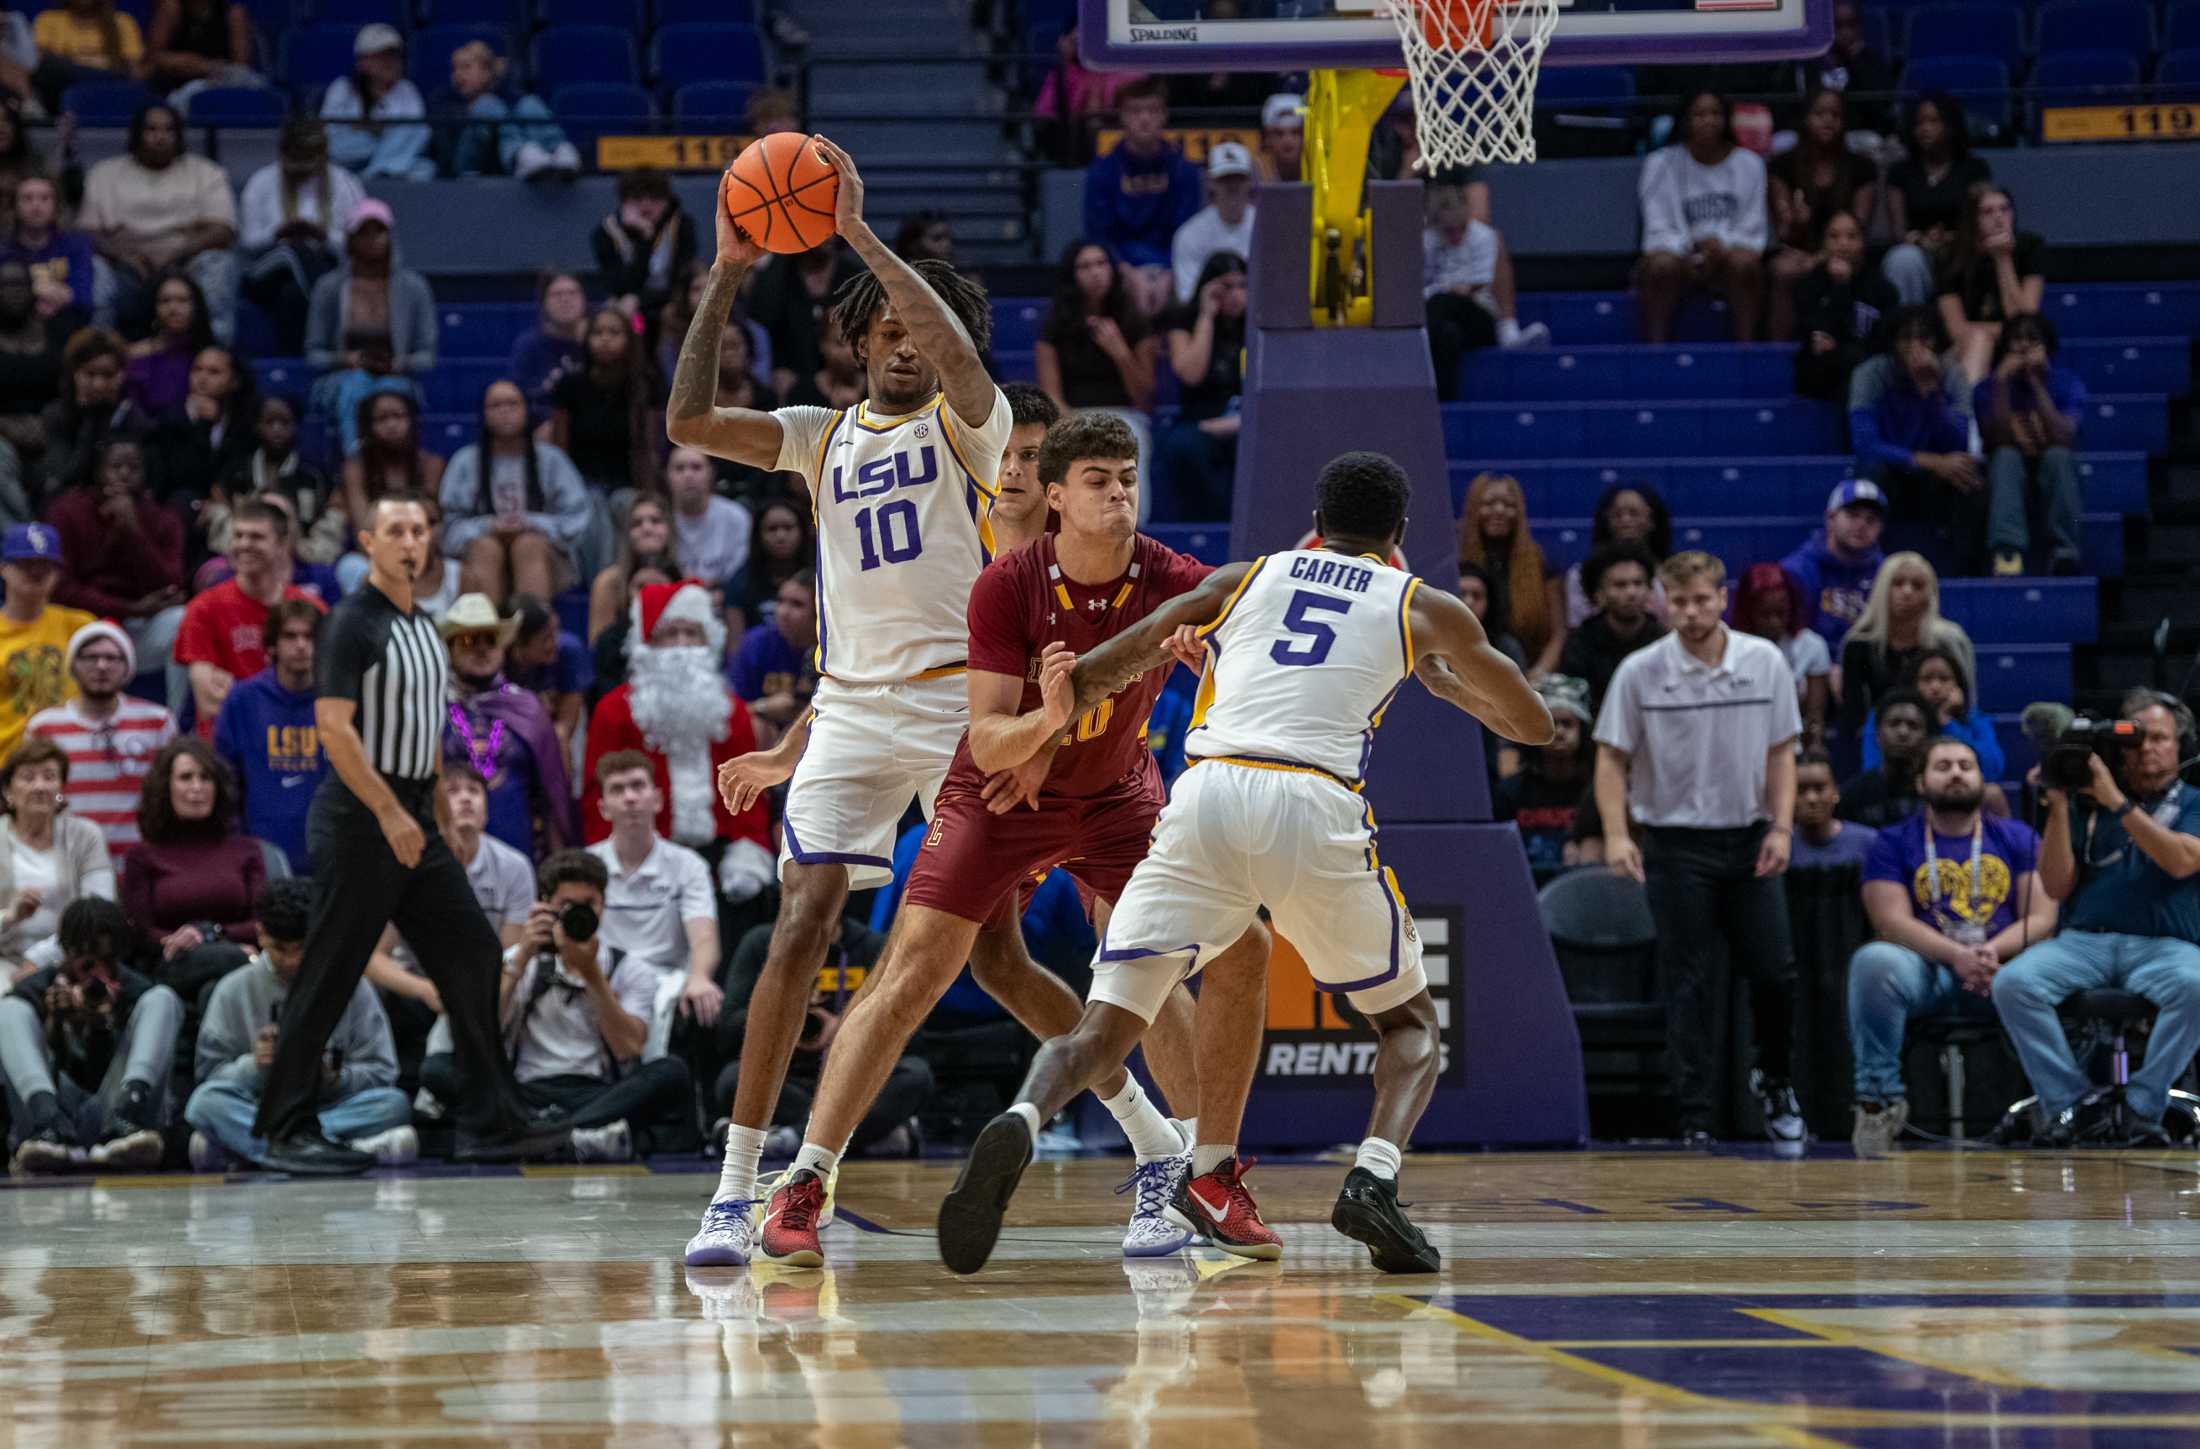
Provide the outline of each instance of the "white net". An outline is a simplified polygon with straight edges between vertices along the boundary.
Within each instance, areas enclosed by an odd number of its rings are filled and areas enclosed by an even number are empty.
[[[1417,115],[1422,169],[1431,173],[1448,166],[1482,162],[1527,162],[1536,159],[1532,125],[1534,92],[1540,64],[1557,19],[1559,0],[1386,0],[1400,35]]]

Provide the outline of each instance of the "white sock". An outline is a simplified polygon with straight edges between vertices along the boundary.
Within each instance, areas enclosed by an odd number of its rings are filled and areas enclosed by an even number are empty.
[[[1015,1103],[1008,1109],[1009,1113],[1022,1119],[1035,1142],[1043,1126],[1043,1121],[1035,1105],[1027,1101]]]
[[[790,1169],[789,1175],[806,1170],[815,1172],[821,1178],[829,1176],[837,1166],[840,1156],[838,1152],[805,1141],[798,1152]]]
[[[1189,1152],[1198,1142],[1198,1119],[1194,1117],[1187,1119],[1180,1119],[1177,1123],[1183,1143],[1182,1151]]]
[[[719,1183],[712,1202],[751,1200],[755,1195],[755,1180],[765,1135],[764,1129],[734,1125],[729,1128]]]
[[[1176,1130],[1140,1088],[1136,1080],[1126,1074],[1125,1087],[1114,1097],[1101,1097],[1102,1101],[1128,1137],[1139,1162],[1180,1155],[1183,1141]]]
[[[1396,1181],[1402,1157],[1402,1149],[1385,1139],[1370,1137],[1364,1140],[1358,1150],[1354,1165],[1386,1181]]]
[[[1516,318],[1499,318],[1496,325],[1497,335],[1500,346],[1507,347],[1514,346],[1519,340],[1521,328]]]
[[[1192,1175],[1196,1177],[1205,1175],[1236,1155],[1235,1144],[1213,1144],[1199,1143],[1192,1150]]]

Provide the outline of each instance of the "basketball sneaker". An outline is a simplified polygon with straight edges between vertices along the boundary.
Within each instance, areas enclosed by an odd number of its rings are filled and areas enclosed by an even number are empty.
[[[957,1274],[973,1274],[984,1267],[996,1243],[1007,1205],[1034,1153],[1033,1134],[1021,1115],[1006,1111],[989,1122],[974,1141],[971,1152],[949,1193],[942,1200],[937,1220],[939,1250],[944,1265]]]
[[[823,1266],[824,1258],[819,1238],[826,1191],[824,1178],[810,1169],[789,1172],[769,1198],[756,1238],[755,1251],[764,1261],[790,1266],[815,1268]]]
[[[820,1230],[831,1226],[835,1220],[837,1184],[839,1166],[837,1162],[824,1179],[825,1187],[824,1205],[817,1222]],[[757,1177],[757,1189],[760,1199],[767,1199],[786,1179],[790,1169],[780,1169]],[[795,1139],[795,1151],[800,1149],[800,1136]]]
[[[1752,1070],[1749,1084],[1760,1102],[1767,1137],[1776,1145],[1800,1147],[1807,1140],[1807,1130],[1795,1091],[1787,1081],[1768,1077],[1760,1070]]]
[[[1887,1156],[1892,1153],[1906,1126],[1908,1105],[1905,1099],[1896,1099],[1880,1105],[1874,1109],[1858,1103],[1854,1109],[1855,1116],[1851,1140],[1855,1155],[1861,1159]]]
[[[1385,1273],[1433,1273],[1440,1270],[1441,1256],[1418,1227],[1411,1223],[1398,1200],[1395,1181],[1382,1178],[1356,1165],[1347,1175],[1332,1214],[1332,1227],[1367,1246],[1375,1269]]]
[[[1157,1158],[1136,1165],[1130,1177],[1116,1189],[1116,1194],[1135,1193],[1133,1210],[1122,1241],[1122,1254],[1127,1258],[1163,1257],[1177,1252],[1192,1241],[1192,1234],[1167,1217],[1167,1209],[1179,1185],[1190,1172],[1191,1158],[1188,1152],[1173,1156]]]
[[[1188,1172],[1178,1187],[1167,1213],[1183,1229],[1203,1235],[1213,1246],[1235,1256],[1265,1260],[1281,1258],[1282,1239],[1260,1219],[1258,1207],[1242,1180],[1255,1159],[1232,1157],[1205,1174],[1195,1177]]]
[[[749,1264],[752,1246],[753,1225],[750,1219],[751,1210],[758,1205],[760,1199],[728,1199],[714,1202],[707,1208],[698,1231],[686,1244],[684,1263],[691,1267],[737,1267]]]

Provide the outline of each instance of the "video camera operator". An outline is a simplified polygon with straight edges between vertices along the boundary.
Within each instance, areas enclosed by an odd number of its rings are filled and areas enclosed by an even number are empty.
[[[2075,787],[2075,759],[2059,775],[2052,755],[2042,773],[2048,812],[2039,855],[2040,882],[2051,897],[2064,903],[2062,935],[2034,946],[1993,977],[1992,998],[2037,1095],[2037,1144],[2065,1146],[2082,1134],[2078,1110],[2092,1085],[2074,1058],[2056,1013],[2060,1003],[2079,991],[2111,987],[2141,995],[2159,1008],[2142,1066],[2132,1074],[2124,1099],[2133,1123],[2130,1146],[2168,1146],[2162,1118],[2167,1092],[2200,1046],[2200,880],[2200,793],[2181,779],[2179,767],[2200,749],[2200,733],[2190,709],[2172,695],[2136,690],[2124,700],[2124,715],[2138,733],[2125,744],[2118,770],[2092,750],[2084,758],[2086,784]]]

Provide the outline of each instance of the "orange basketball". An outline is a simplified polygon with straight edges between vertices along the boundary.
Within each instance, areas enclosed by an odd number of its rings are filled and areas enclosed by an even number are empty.
[[[817,151],[808,136],[793,131],[769,135],[738,153],[731,166],[724,199],[729,214],[747,237],[768,251],[784,254],[802,253],[825,242],[833,233],[839,174]]]

